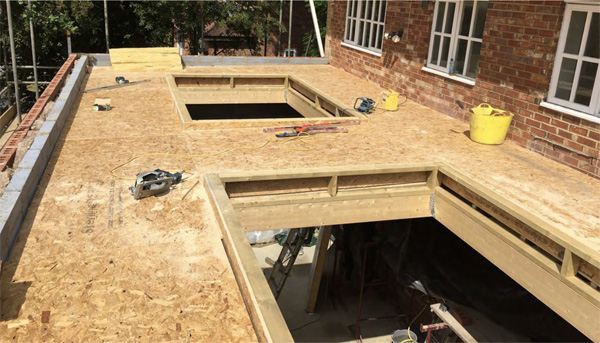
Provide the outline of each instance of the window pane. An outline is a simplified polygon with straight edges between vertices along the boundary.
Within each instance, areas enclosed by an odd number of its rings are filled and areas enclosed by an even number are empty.
[[[430,63],[436,65],[437,65],[437,62],[439,54],[440,36],[438,35],[434,35],[434,39],[432,51],[430,59]]]
[[[384,29],[383,25],[379,25],[378,41],[376,47],[377,49],[381,49],[382,47],[382,41],[384,33],[383,30]]]
[[[448,8],[445,26],[445,33],[451,33],[452,31],[454,20],[454,14],[456,5],[453,3],[448,3]]]
[[[373,20],[378,21],[379,21],[379,6],[380,2],[377,0],[376,0],[374,4],[373,16]]]
[[[345,38],[347,40],[349,39],[350,31],[350,26],[351,20],[349,19],[346,20]]]
[[[349,38],[351,41],[355,41],[355,34],[356,24],[356,20],[352,20],[351,27],[351,34]]]
[[[446,3],[444,2],[439,2],[438,5],[438,11],[436,21],[435,32],[441,32],[442,30],[443,20],[445,11]]]
[[[373,4],[372,0],[369,0],[363,5],[367,7],[366,8],[365,19],[371,19],[372,8]]]
[[[577,90],[575,96],[574,102],[587,106],[589,107],[592,96],[592,92],[594,87],[594,83],[596,75],[598,68],[598,63],[588,62],[582,62],[582,63]]]
[[[483,33],[487,14],[488,5],[488,1],[479,1],[477,4],[476,16],[475,18],[474,29],[472,33],[472,37],[481,38],[483,37]]]
[[[358,0],[354,0],[353,3],[353,17],[357,17],[357,13],[359,4],[358,2],[359,2]]]
[[[364,22],[363,21],[359,21],[358,24],[359,25],[358,30],[358,39],[357,43],[358,45],[362,45],[363,43],[363,26]]]
[[[459,39],[458,44],[457,53],[456,55],[454,69],[455,67],[455,73],[459,75],[464,75],[464,66],[466,59],[467,47],[468,41],[463,39]]]
[[[381,2],[380,17],[380,21],[383,22],[385,21],[386,2],[386,0],[382,0]]]
[[[360,1],[361,5],[360,15],[361,16],[359,17],[364,19],[365,17],[366,10],[367,4],[365,1]]]
[[[450,37],[444,37],[443,42],[442,50],[441,55],[440,65],[441,67],[445,67],[447,66],[448,58],[450,43]]]
[[[469,36],[469,33],[472,15],[473,7],[473,1],[465,1],[464,4],[462,16],[462,20],[460,28],[459,34],[465,36]]]
[[[477,77],[476,76],[478,61],[479,61],[481,56],[480,53],[482,44],[479,42],[472,42],[471,44],[470,55],[466,76],[473,78]]]
[[[572,11],[572,14],[566,40],[564,52],[577,55],[580,49],[584,27],[586,22],[587,12]]]
[[[365,33],[363,45],[365,47],[370,47],[370,39],[371,29],[370,31],[371,24],[367,22],[365,22]]]
[[[567,58],[563,58],[558,81],[555,97],[561,99],[569,101],[576,67],[577,65],[577,60]]]
[[[584,55],[589,57],[593,57],[597,58],[600,57],[600,13],[593,13],[591,20],[591,25],[589,29],[589,34],[587,38],[587,41]]]

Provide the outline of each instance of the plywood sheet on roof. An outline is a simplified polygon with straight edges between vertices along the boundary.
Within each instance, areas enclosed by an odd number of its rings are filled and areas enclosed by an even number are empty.
[[[236,172],[340,166],[355,168],[361,165],[444,162],[546,221],[581,245],[600,251],[599,181],[508,142],[501,146],[485,146],[471,142],[465,134],[467,124],[410,101],[397,111],[370,115],[370,123],[350,128],[350,133],[313,136],[304,140],[265,142],[273,137],[258,128],[191,130],[185,128],[175,111],[164,76],[161,72],[127,72],[129,80],[152,79],[150,83],[81,95],[77,101],[46,173],[41,182],[10,260],[4,263],[1,278],[2,318],[0,322],[0,341],[82,341],[154,342],[158,341],[241,342],[257,341],[221,242],[221,235],[203,187],[196,186],[182,202],[183,195],[204,172]],[[290,73],[351,107],[358,96],[376,98],[381,88],[330,66],[232,66],[191,68],[192,72],[239,74]],[[125,177],[141,171],[161,168],[174,171],[185,169],[191,174],[190,180],[164,196],[134,201],[127,189],[133,182],[111,178],[105,171],[139,153],[212,154],[233,147],[256,147],[208,157],[158,156],[137,159],[117,172]],[[85,86],[86,90],[114,83],[114,77],[123,73],[111,67],[94,67]],[[113,110],[106,112],[93,112],[91,106],[96,97],[110,97]],[[48,323],[41,323],[44,311],[50,311]]]
[[[178,48],[120,48],[109,50],[112,67],[116,71],[178,71],[183,70]]]

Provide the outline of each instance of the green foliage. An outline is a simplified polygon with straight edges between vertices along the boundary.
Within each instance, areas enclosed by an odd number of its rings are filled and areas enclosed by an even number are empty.
[[[258,53],[258,45],[271,37],[271,33],[279,29],[280,25],[278,20],[279,2],[273,1],[229,1],[224,4],[227,15],[222,15],[218,22],[220,27],[226,27],[226,35],[239,35],[247,37],[248,48]]]
[[[317,19],[319,24],[321,37],[323,46],[325,45],[326,24],[327,16],[327,12],[328,0],[315,0],[314,2],[317,15]],[[308,32],[304,33],[302,38],[303,48],[306,49],[303,53],[306,52],[305,56],[316,57],[320,57],[320,53],[318,47],[317,38],[313,29]],[[305,5],[310,13],[310,6],[308,1],[305,1]],[[311,19],[312,22],[312,16]]]
[[[233,35],[247,38],[245,41],[248,48],[256,50],[259,42],[270,36],[269,32],[277,28],[279,24],[274,15],[278,9],[278,3],[269,1],[168,1],[149,1],[135,2],[131,3],[140,26],[150,33],[146,37],[148,46],[160,46],[169,45],[176,39],[188,42],[190,53],[196,54],[202,50],[203,29],[212,23],[221,28],[225,28],[225,35]]]
[[[33,19],[38,63],[43,60],[45,65],[59,64],[63,62],[66,55],[66,31],[70,30],[74,35],[81,31],[87,31],[95,25],[90,14],[94,4],[90,1],[31,1],[31,12],[26,1],[21,0],[17,2],[11,2],[14,35],[17,54],[18,64],[32,64],[29,19]],[[8,45],[7,25],[3,19],[3,30],[2,42]]]
[[[256,51],[261,43],[279,29],[278,15],[279,1],[237,1],[233,0],[203,1],[188,0],[178,1],[127,1],[107,1],[108,7],[110,43],[111,47],[171,46],[178,40],[188,42],[191,54],[199,53],[202,49],[203,29],[212,23],[225,30],[224,35],[232,35],[245,38],[246,47]],[[71,31],[73,52],[106,52],[103,1],[78,0],[70,1],[52,1],[32,0],[30,12],[27,0],[11,1],[13,25],[18,64],[32,64],[29,25],[29,18],[33,19],[34,24],[37,58],[38,64],[51,65],[60,65],[67,56],[67,30]],[[8,47],[8,35],[6,19],[6,5],[2,0],[3,16],[0,25],[3,29],[0,39],[6,50]]]

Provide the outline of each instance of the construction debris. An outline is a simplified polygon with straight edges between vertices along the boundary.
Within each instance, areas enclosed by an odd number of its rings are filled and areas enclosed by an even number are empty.
[[[110,110],[111,106],[111,102],[109,98],[96,98],[93,105],[92,104],[92,109],[95,111],[106,111]]]

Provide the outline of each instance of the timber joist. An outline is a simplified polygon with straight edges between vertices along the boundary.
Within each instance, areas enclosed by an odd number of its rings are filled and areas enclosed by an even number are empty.
[[[176,73],[166,75],[172,98],[182,122],[189,128],[239,127],[293,125],[313,124],[331,122],[333,117],[347,117],[365,121],[365,116],[358,112],[348,108],[342,103],[322,93],[310,85],[290,75],[274,74],[245,74],[234,75],[226,74],[180,74]],[[305,117],[303,118],[283,118],[261,119],[227,120],[193,120],[186,106],[194,104],[251,104],[254,103],[286,103]]]
[[[436,163],[411,165],[370,167],[350,169],[343,167],[234,174],[208,174],[205,183],[221,222],[226,250],[252,256],[252,251],[244,235],[245,231],[266,230],[427,217],[435,218],[593,341],[600,341],[600,328],[597,324],[600,313],[599,269],[600,253],[576,240],[551,224],[448,166]],[[269,312],[279,311],[258,265],[247,261],[236,261],[230,257],[239,282],[250,282],[239,289],[264,289],[267,294],[259,294],[264,303],[246,306],[259,306],[249,310],[253,323],[264,332],[270,332],[268,328],[286,324],[282,318]],[[288,341],[288,333],[278,333],[264,341]],[[266,318],[255,315],[265,310],[275,322],[265,323]],[[236,234],[237,242],[225,238]],[[248,278],[248,272],[257,277]]]
[[[597,251],[581,246],[570,237],[562,234],[560,230],[549,230],[551,224],[544,222],[537,217],[524,211],[517,205],[503,200],[492,192],[477,184],[455,171],[451,171],[447,168],[442,168],[440,179],[441,186],[453,193],[503,225],[507,231],[510,231],[536,248],[553,257],[567,276],[570,269],[574,277],[578,275],[586,279],[596,288],[600,285],[600,255]]]

